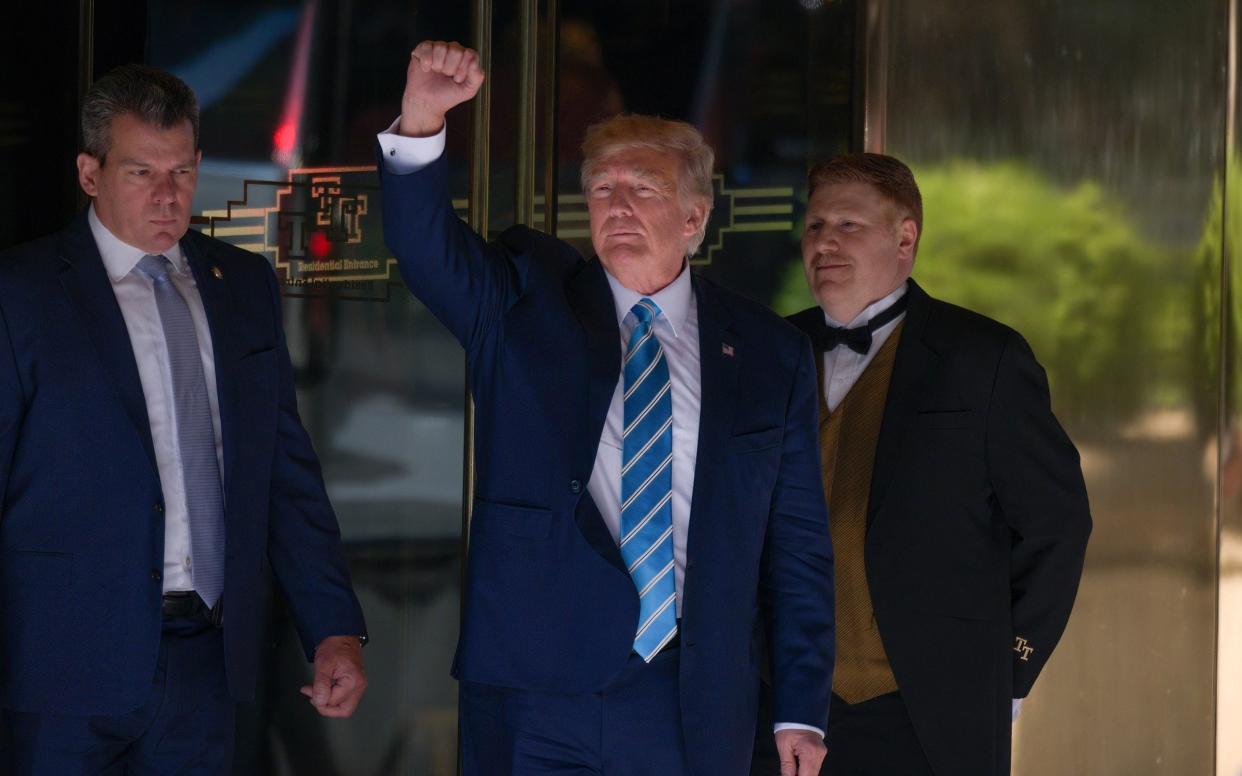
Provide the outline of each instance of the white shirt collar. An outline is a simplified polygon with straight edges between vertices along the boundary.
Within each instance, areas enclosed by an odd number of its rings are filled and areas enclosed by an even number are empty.
[[[633,307],[640,299],[649,298],[657,304],[662,312],[660,318],[665,320],[676,338],[683,329],[690,309],[692,286],[689,262],[685,262],[681,273],[668,285],[654,294],[644,295],[622,285],[618,280],[605,270],[615,304],[618,323],[622,323]]]
[[[825,312],[824,316],[828,326],[842,328],[855,328],[869,323],[872,318],[889,307],[907,292],[909,281],[905,280],[896,289],[889,294],[864,308],[854,319],[847,324],[839,323]]]
[[[92,204],[88,212],[88,219],[91,230],[109,278],[115,284],[130,274],[140,260],[145,256],[146,252],[122,241],[105,226],[98,217]],[[180,246],[178,242],[162,253],[170,262],[177,273],[186,273],[187,266]]]

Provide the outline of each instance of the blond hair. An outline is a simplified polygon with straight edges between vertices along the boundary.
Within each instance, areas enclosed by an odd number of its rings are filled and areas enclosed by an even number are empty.
[[[638,148],[673,154],[681,160],[677,197],[684,203],[686,196],[702,201],[707,209],[704,218],[697,232],[689,240],[687,255],[693,255],[701,245],[705,237],[708,220],[714,201],[712,178],[714,163],[714,152],[696,128],[689,123],[638,114],[620,114],[588,127],[582,146],[581,184],[585,194],[590,179],[601,162],[623,151]]]

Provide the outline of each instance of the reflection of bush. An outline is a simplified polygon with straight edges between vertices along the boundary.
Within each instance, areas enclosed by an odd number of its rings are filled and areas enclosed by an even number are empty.
[[[925,229],[913,274],[930,294],[1001,320],[1023,333],[1047,370],[1059,412],[1073,417],[1076,427],[1103,429],[1108,422],[1129,416],[1139,408],[1162,406],[1185,398],[1186,359],[1183,351],[1190,325],[1181,292],[1194,273],[1182,252],[1144,242],[1117,204],[1096,183],[1086,182],[1069,189],[1060,188],[1031,168],[1012,162],[988,164],[957,162],[915,171],[925,200]],[[810,301],[800,267],[791,268],[777,303],[785,314]]]
[[[1195,338],[1196,346],[1194,357],[1204,364],[1203,372],[1210,386],[1219,385],[1221,360],[1220,347],[1222,239],[1226,237],[1231,250],[1229,305],[1225,324],[1229,333],[1226,342],[1229,353],[1227,358],[1234,371],[1229,380],[1229,413],[1236,417],[1242,407],[1242,376],[1237,359],[1239,338],[1242,334],[1239,306],[1242,302],[1242,190],[1242,161],[1233,156],[1227,163],[1226,196],[1219,181],[1213,186],[1213,194],[1202,237],[1196,250],[1194,263],[1198,274],[1194,309],[1201,334]],[[1202,397],[1197,408],[1202,425],[1216,426],[1218,405],[1215,393],[1210,397]],[[1224,207],[1229,210],[1225,219]]]

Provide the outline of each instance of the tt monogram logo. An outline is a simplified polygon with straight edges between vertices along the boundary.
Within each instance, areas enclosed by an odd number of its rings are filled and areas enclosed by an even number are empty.
[[[1014,651],[1020,655],[1020,660],[1024,661],[1028,661],[1030,655],[1034,652],[1034,648],[1030,646],[1025,638],[1021,637],[1016,637]]]

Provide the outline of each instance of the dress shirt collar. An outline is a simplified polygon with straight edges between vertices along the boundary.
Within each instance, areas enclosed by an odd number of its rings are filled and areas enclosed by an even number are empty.
[[[143,250],[125,243],[109,230],[99,219],[92,203],[88,213],[88,220],[94,238],[110,280],[115,283],[126,277],[146,254]],[[169,260],[177,273],[186,273],[187,266],[179,243],[172,246],[162,254]]]
[[[622,323],[633,307],[640,299],[650,298],[658,305],[661,311],[660,318],[666,321],[676,338],[683,329],[690,310],[692,287],[689,262],[684,262],[682,271],[670,284],[654,294],[643,295],[622,285],[618,280],[605,270],[616,308],[618,323]]]
[[[825,312],[824,316],[827,323],[830,327],[845,328],[854,328],[865,325],[874,317],[885,310],[906,294],[909,282],[908,280],[902,282],[894,291],[866,307],[849,323],[839,323]],[[894,321],[898,320],[903,316],[898,316]]]

